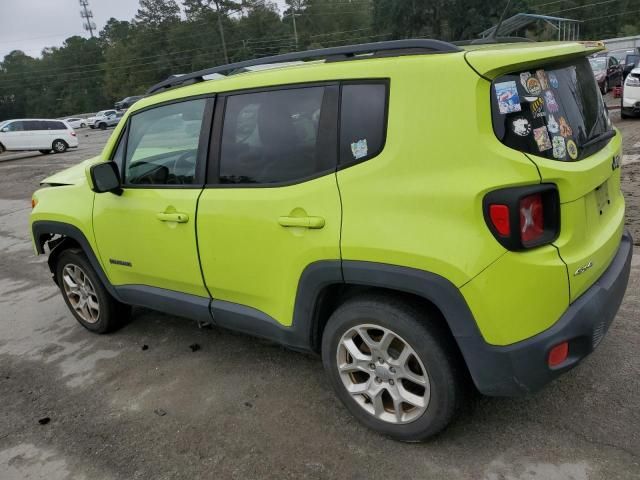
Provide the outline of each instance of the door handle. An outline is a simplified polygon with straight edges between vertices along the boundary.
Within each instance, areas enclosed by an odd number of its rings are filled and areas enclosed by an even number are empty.
[[[319,229],[325,226],[325,219],[321,217],[308,216],[300,217],[284,216],[278,217],[278,222],[281,226],[286,227],[298,227],[314,229]]]
[[[156,217],[159,221],[168,222],[184,223],[188,222],[189,218],[188,214],[184,213],[167,213],[161,212],[156,214]]]

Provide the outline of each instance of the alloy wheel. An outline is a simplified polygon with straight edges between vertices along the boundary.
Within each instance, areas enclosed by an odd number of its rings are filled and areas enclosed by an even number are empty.
[[[77,265],[69,263],[64,267],[62,275],[64,292],[70,304],[77,314],[84,321],[91,324],[98,322],[100,314],[100,309],[99,300],[94,286],[85,271]]]
[[[430,384],[427,371],[414,349],[401,337],[389,329],[371,324],[364,324],[349,329],[342,337],[337,348],[337,365],[342,382],[347,391],[360,406],[370,414],[382,421],[395,424],[409,423],[420,417],[428,408],[430,397]]]

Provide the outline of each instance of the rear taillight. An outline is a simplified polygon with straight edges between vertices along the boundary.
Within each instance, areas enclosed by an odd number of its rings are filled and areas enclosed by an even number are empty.
[[[75,137],[76,136],[76,132],[72,130],[70,133],[70,135]]]
[[[543,184],[534,186],[509,188],[493,191],[486,195],[484,201],[484,216],[489,228],[499,243],[509,250],[521,250],[535,247],[553,242],[558,237],[560,222],[559,195],[555,185]]]

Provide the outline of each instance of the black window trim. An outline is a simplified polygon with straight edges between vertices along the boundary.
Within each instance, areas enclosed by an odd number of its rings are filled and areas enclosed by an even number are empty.
[[[124,147],[122,167],[119,171],[123,189],[202,189],[205,183],[207,165],[207,161],[212,130],[213,114],[216,102],[217,93],[209,93],[183,97],[153,104],[135,111],[129,115],[117,141],[115,143],[109,155],[109,161],[113,161],[115,155],[121,141],[125,142]],[[191,184],[181,184],[177,185],[169,184],[131,184],[125,182],[126,178],[125,176],[128,142],[131,118],[139,114],[149,110],[166,106],[201,99],[206,100],[199,138],[196,165],[195,182]]]
[[[363,78],[361,79],[351,79],[293,83],[235,90],[218,93],[213,123],[213,129],[210,141],[205,188],[275,188],[295,185],[307,182],[372,159],[381,154],[386,144],[389,106],[390,78]],[[325,86],[326,90],[322,108],[332,108],[333,122],[336,127],[334,133],[335,166],[315,173],[309,176],[281,182],[267,183],[221,183],[219,174],[222,142],[222,129],[226,112],[226,99],[231,96],[301,88],[312,88]],[[340,113],[342,86],[346,84],[384,84],[386,88],[384,128],[381,148],[376,153],[352,162],[340,163]]]

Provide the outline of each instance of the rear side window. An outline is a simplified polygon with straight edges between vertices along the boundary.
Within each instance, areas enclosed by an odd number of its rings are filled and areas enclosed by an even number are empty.
[[[386,126],[387,96],[387,83],[368,83],[366,84],[346,84],[342,86],[340,116],[340,163],[344,164],[356,161],[363,161],[378,155],[384,146]]]
[[[43,121],[29,120],[23,122],[25,131],[30,131],[45,130],[47,129],[46,124],[47,123]]]
[[[305,178],[335,167],[335,142],[332,150],[328,145],[332,136],[327,128],[321,128],[325,87],[304,87],[263,92],[231,95],[226,100],[220,156],[220,183],[233,184],[266,184],[288,182]]]
[[[195,183],[199,141],[206,99],[197,99],[157,107],[132,115],[129,123],[125,157],[124,178],[126,184],[141,185],[189,185]]]
[[[604,141],[594,143],[590,142],[612,129],[604,103],[588,60],[584,58],[570,63],[555,64],[505,75],[494,80],[491,90],[492,114],[494,131],[499,140],[506,145],[517,150],[546,158],[564,161],[576,161],[593,154],[605,145]]]
[[[44,126],[43,129],[50,130],[66,130],[66,127],[64,123],[57,121],[43,121]]]

